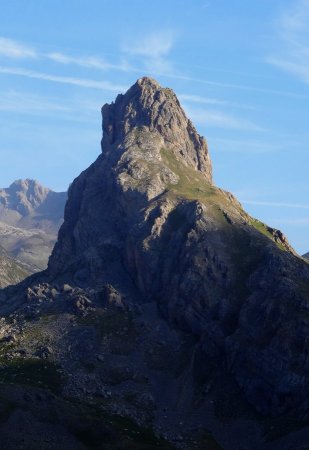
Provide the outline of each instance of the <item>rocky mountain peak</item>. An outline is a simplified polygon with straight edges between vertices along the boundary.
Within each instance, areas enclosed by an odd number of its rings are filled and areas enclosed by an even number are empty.
[[[307,343],[309,326],[309,264],[293,252],[282,234],[248,215],[233,195],[211,184],[211,167],[205,141],[200,138],[180,107],[175,94],[144,77],[112,104],[103,108],[104,130],[102,154],[70,184],[63,223],[46,271],[34,275],[23,283],[0,292],[0,335],[1,339],[0,396],[7,394],[9,409],[15,400],[19,409],[0,425],[0,436],[9,430],[9,445],[3,444],[3,448],[85,448],[89,444],[102,448],[172,448],[160,442],[154,446],[132,441],[133,434],[114,445],[110,438],[121,439],[123,430],[109,431],[105,424],[125,424],[124,415],[166,437],[179,449],[206,448],[269,450],[308,447],[309,393],[309,363]],[[57,437],[63,433],[65,441],[46,443],[46,430]],[[11,438],[21,429],[17,445]],[[83,436],[82,447],[76,440],[78,436]],[[32,389],[24,390],[30,378]],[[39,433],[45,441],[42,445],[37,439]],[[208,440],[213,435],[219,445]],[[15,424],[31,424],[21,428]],[[76,416],[76,404],[81,416]]]
[[[53,247],[60,226],[63,220],[64,206],[68,195],[64,192],[55,192],[32,179],[19,179],[12,182],[8,188],[0,188],[0,244],[8,253],[12,257],[17,259],[24,264],[31,271],[35,271],[46,268],[47,261]]]
[[[14,209],[19,212],[23,216],[30,213],[33,209],[39,206],[46,199],[51,190],[43,186],[35,180],[31,179],[18,179],[13,182],[9,187],[10,188],[0,189],[0,205],[2,205],[6,208]]]
[[[113,103],[104,105],[102,109],[103,123],[102,151],[105,152],[112,148],[119,147],[127,136],[135,130],[141,130],[148,131],[162,138],[162,146],[172,151],[179,160],[203,173],[208,181],[212,183],[212,169],[206,140],[198,134],[192,123],[186,116],[174,92],[170,89],[161,87],[157,81],[147,77],[142,77],[124,94],[120,94]]]

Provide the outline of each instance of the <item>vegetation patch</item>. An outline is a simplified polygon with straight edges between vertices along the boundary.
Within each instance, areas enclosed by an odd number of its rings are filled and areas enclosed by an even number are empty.
[[[164,439],[156,435],[151,429],[137,425],[132,419],[121,416],[108,413],[101,410],[93,405],[87,405],[74,402],[66,404],[68,409],[67,414],[71,416],[68,419],[68,427],[71,433],[81,442],[89,448],[94,449],[102,449],[110,448],[114,450],[122,449],[131,450],[152,450],[156,449],[169,450],[175,449],[171,444]]]
[[[178,161],[172,152],[162,148],[161,155],[164,162],[179,178],[177,184],[169,184],[169,190],[185,198],[202,201],[206,199],[209,201],[215,201],[218,196],[222,196],[221,200],[223,200],[224,196],[219,190],[209,183],[207,182],[202,173],[197,171],[193,168],[189,167]]]
[[[258,220],[252,218],[251,220],[250,218],[249,224],[262,234],[265,236],[277,245],[277,247],[284,251],[286,251],[286,249],[283,244],[275,240],[272,234],[269,230],[269,228],[265,224]]]
[[[36,358],[28,359],[17,358],[15,359],[6,361],[2,359],[0,369],[0,383],[20,384],[46,388],[54,392],[60,392],[63,380],[58,367],[54,364],[45,360],[35,359]]]

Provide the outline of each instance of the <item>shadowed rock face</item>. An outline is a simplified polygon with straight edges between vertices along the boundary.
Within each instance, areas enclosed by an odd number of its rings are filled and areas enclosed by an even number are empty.
[[[34,352],[33,328],[38,331],[40,317],[52,317],[40,330],[47,334],[54,360],[68,376],[62,387],[64,393],[89,403],[98,390],[106,393],[104,406],[117,413],[128,415],[164,434],[181,448],[177,435],[184,433],[186,441],[204,427],[210,429],[224,448],[267,449],[267,426],[261,415],[283,417],[278,428],[277,437],[282,435],[286,417],[301,421],[308,418],[309,374],[307,339],[309,319],[309,265],[297,256],[282,233],[263,224],[247,214],[233,195],[214,186],[211,177],[211,165],[206,144],[186,117],[173,92],[162,88],[153,80],[144,77],[112,104],[103,106],[102,155],[72,183],[59,236],[45,273],[37,275],[19,287],[2,292],[2,314],[13,317],[17,324],[24,320],[33,320],[31,332],[27,336],[27,324],[20,338],[23,346]],[[255,431],[254,443],[244,423],[241,433],[238,426],[247,419]],[[285,448],[281,441],[271,449]],[[199,448],[207,448],[205,441]]]
[[[293,251],[282,233],[265,226],[247,215],[234,196],[211,185],[211,166],[205,141],[199,137],[185,115],[172,91],[162,88],[153,80],[146,78],[140,80],[124,95],[118,96],[115,103],[103,107],[103,127],[102,154],[95,163],[75,180],[70,189],[64,224],[60,230],[59,239],[49,263],[49,272],[56,278],[67,274],[79,285],[103,285],[108,282],[118,287],[127,296],[136,296],[143,301],[155,301],[169,322],[191,331],[200,338],[204,352],[225,358],[228,366],[252,403],[264,414],[278,414],[294,407],[303,415],[308,405],[303,393],[309,389],[304,377],[309,368],[304,358],[305,347],[301,343],[305,337],[307,322],[303,314],[308,306],[309,268]]]

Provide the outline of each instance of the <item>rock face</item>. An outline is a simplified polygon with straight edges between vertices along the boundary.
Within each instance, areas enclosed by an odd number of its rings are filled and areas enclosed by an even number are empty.
[[[308,444],[308,432],[303,421],[308,419],[309,380],[308,335],[309,315],[309,265],[291,249],[283,234],[250,217],[233,195],[213,186],[207,145],[184,114],[174,93],[148,78],[142,78],[124,95],[118,96],[115,103],[102,107],[103,121],[102,155],[70,185],[63,223],[46,272],[34,276],[19,286],[2,292],[1,314],[15,321],[20,346],[26,349],[26,357],[45,353],[47,359],[57,363],[66,377],[61,386],[62,394],[88,404],[92,402],[113,413],[128,416],[162,434],[179,448],[218,448],[206,430],[210,430],[223,448],[259,450],[291,448],[291,443]],[[291,430],[302,430],[286,440],[275,440]],[[48,341],[49,353],[37,347]]]
[[[27,267],[30,272],[41,270],[46,268],[49,256],[56,240],[58,230],[63,220],[64,205],[67,197],[66,193],[56,193],[44,187],[34,180],[27,179],[25,180],[18,180],[11,184],[10,188],[0,189],[0,243],[11,256],[20,261]]]
[[[173,91],[169,89],[162,89],[154,79],[142,78],[131,87],[125,95],[119,95],[114,104],[104,105],[102,109],[103,123],[103,133],[102,150],[107,152],[109,148],[121,145],[127,136],[134,129],[142,128],[154,134],[162,140],[162,145],[170,150],[178,160],[180,157],[183,163],[202,172],[208,182],[212,182],[212,171],[210,159],[206,142],[203,137],[199,136],[191,122],[186,116]]]
[[[201,338],[204,352],[223,356],[238,382],[245,391],[249,400],[263,413],[279,414],[292,407],[299,409],[300,415],[305,414],[308,404],[303,394],[309,388],[305,376],[309,369],[303,354],[307,323],[302,313],[308,309],[309,267],[293,254],[284,236],[249,217],[232,195],[211,185],[211,166],[206,145],[186,118],[174,94],[148,78],[139,80],[124,96],[118,96],[115,104],[103,106],[103,127],[102,154],[95,163],[75,180],[70,189],[64,224],[49,263],[49,273],[57,279],[68,273],[73,282],[81,286],[112,284],[130,297],[133,293],[143,300],[156,302],[169,323],[188,329]],[[295,327],[298,331],[297,335],[292,332]],[[296,345],[300,352],[293,351]]]

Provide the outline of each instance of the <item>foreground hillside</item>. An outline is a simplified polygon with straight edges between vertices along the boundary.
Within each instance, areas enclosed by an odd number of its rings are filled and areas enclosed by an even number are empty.
[[[47,270],[1,292],[2,333],[0,378],[3,398],[8,403],[0,430],[5,442],[19,424],[8,449],[23,443],[24,448],[116,448],[245,449],[254,450],[302,448],[309,444],[308,412],[309,386],[308,330],[309,320],[309,265],[295,253],[282,233],[250,217],[234,197],[213,185],[211,163],[206,143],[186,117],[174,93],[148,78],[143,78],[111,104],[103,107],[102,155],[71,184],[63,224]]]

